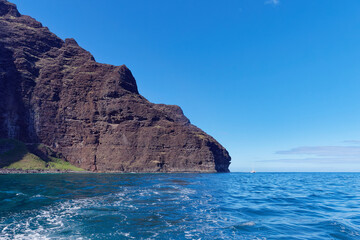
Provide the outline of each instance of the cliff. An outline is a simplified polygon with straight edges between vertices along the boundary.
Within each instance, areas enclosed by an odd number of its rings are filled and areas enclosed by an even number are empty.
[[[67,39],[63,41],[34,19],[20,14],[15,5],[4,0],[0,0],[0,138],[16,139],[29,144],[40,143],[50,147],[54,151],[60,153],[63,159],[80,168],[93,171],[109,172],[113,171],[128,172],[229,172],[230,157],[227,151],[214,139],[190,123],[178,106],[151,103],[139,94],[136,82],[131,72],[125,65],[117,66],[97,63],[91,54],[80,47],[74,39]]]

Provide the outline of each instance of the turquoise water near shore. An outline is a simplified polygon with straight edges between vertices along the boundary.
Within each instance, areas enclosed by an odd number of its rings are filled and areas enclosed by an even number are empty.
[[[360,174],[356,173],[232,173],[228,174],[34,174],[0,175],[0,239],[288,239],[360,239]]]

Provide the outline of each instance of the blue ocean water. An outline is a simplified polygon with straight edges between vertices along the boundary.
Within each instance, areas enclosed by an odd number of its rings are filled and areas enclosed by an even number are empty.
[[[66,174],[0,175],[0,239],[287,239],[360,239],[360,174],[354,173],[232,173],[228,174]]]

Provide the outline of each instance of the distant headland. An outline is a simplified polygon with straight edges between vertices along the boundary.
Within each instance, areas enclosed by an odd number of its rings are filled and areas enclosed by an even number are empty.
[[[74,39],[62,40],[33,18],[20,14],[15,5],[5,0],[0,0],[0,168],[22,169],[28,171],[39,169],[50,171],[59,171],[130,172],[229,172],[230,157],[226,149],[213,138],[192,124],[184,115],[180,107],[172,105],[153,104],[139,94],[136,82],[131,72],[125,65],[117,66],[97,63],[91,54],[79,46]]]

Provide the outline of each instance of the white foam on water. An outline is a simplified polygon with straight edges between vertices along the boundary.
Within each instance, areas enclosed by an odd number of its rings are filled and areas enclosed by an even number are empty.
[[[98,214],[108,214],[108,212],[93,212],[93,210],[110,208],[115,209],[114,213],[120,219],[118,223],[123,226],[113,232],[114,236],[121,237],[128,239],[136,239],[133,234],[137,234],[128,230],[132,220],[131,214],[135,214],[135,219],[139,216],[138,212],[150,213],[156,216],[154,220],[165,227],[157,230],[151,229],[145,224],[143,229],[140,228],[139,231],[145,231],[152,235],[149,239],[160,238],[166,236],[168,231],[176,232],[180,231],[185,233],[185,239],[200,239],[201,236],[208,237],[215,233],[217,237],[226,235],[221,232],[224,222],[230,222],[226,219],[222,219],[215,210],[216,206],[208,202],[212,200],[212,195],[205,195],[187,187],[181,186],[171,186],[170,190],[162,191],[151,188],[143,188],[143,189],[127,187],[122,188],[120,192],[114,192],[103,196],[63,201],[41,209],[24,212],[16,215],[10,216],[11,220],[5,220],[6,224],[0,236],[8,236],[3,239],[67,239],[62,235],[65,231],[78,236],[85,235],[90,237],[99,235],[88,235],[82,232],[82,217],[87,218],[89,213],[91,216]],[[183,212],[189,212],[180,218],[174,217],[165,211],[156,212],[158,208],[169,208],[169,211],[176,209]],[[11,223],[17,222],[17,226]],[[80,237],[71,239],[82,239]],[[165,200],[161,196],[166,196]]]
[[[256,225],[255,222],[251,221],[247,222],[245,222],[240,224],[240,226],[255,226]]]
[[[68,220],[79,214],[78,210],[85,206],[88,206],[94,204],[94,201],[89,200],[80,200],[68,201],[62,202],[56,205],[49,206],[39,210],[31,211],[25,211],[19,214],[15,214],[11,216],[7,219],[8,224],[5,223],[5,227],[1,231],[0,239],[39,239],[41,240],[46,239],[50,239],[50,235],[52,235],[58,231],[64,230],[64,228],[68,227],[72,228],[74,226],[67,226],[66,223]]]

